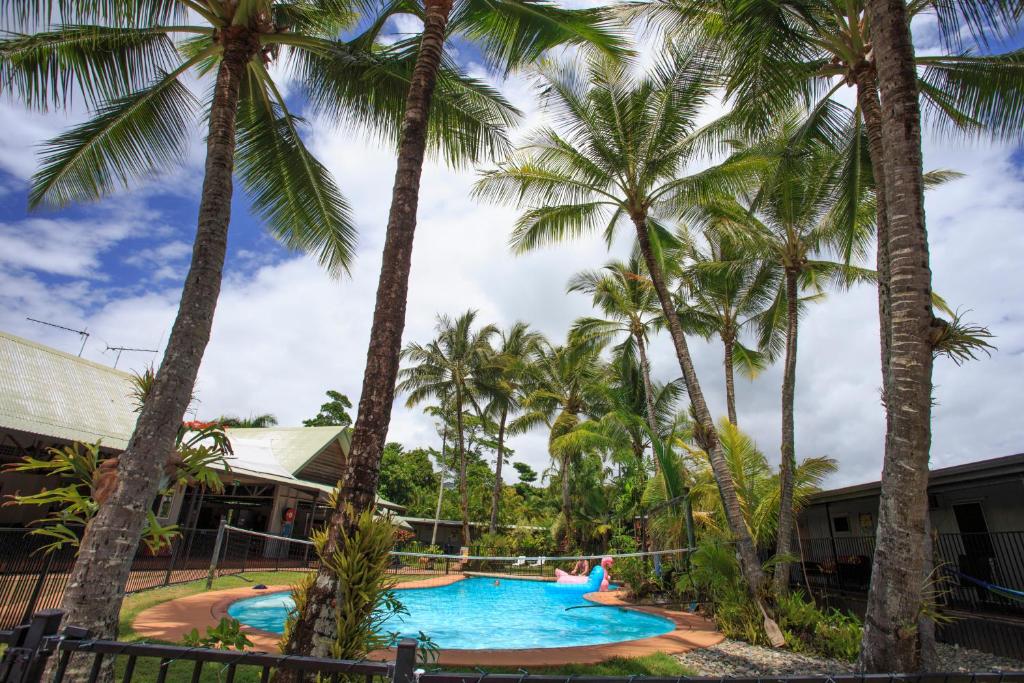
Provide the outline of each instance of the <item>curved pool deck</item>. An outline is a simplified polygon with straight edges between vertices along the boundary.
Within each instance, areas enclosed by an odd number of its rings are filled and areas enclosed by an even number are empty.
[[[637,657],[659,652],[677,654],[713,645],[724,640],[711,621],[691,613],[654,607],[637,607],[626,602],[619,591],[585,594],[586,599],[602,604],[619,606],[666,618],[675,624],[675,630],[659,636],[607,644],[550,648],[503,650],[476,649],[472,650],[446,649],[441,652],[438,663],[447,666],[551,666],[598,663],[613,657]],[[272,585],[258,592],[249,586],[197,594],[162,603],[141,612],[133,622],[133,629],[142,637],[179,643],[194,627],[202,632],[226,616],[228,607],[236,601],[256,595],[291,591],[288,585]],[[280,635],[243,625],[242,629],[252,642],[256,651],[277,652]],[[398,583],[396,589],[432,588],[448,585],[464,579],[464,575],[448,575]],[[390,660],[394,657],[393,651],[372,652],[371,659]]]

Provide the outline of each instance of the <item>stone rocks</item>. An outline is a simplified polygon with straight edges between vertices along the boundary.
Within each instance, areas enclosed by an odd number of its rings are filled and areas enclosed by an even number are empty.
[[[740,641],[726,640],[717,645],[676,656],[678,660],[698,675],[711,676],[775,676],[805,674],[825,674],[852,673],[856,669],[852,663],[752,645]],[[1024,671],[1024,662],[951,645],[937,644],[938,670],[950,672]]]

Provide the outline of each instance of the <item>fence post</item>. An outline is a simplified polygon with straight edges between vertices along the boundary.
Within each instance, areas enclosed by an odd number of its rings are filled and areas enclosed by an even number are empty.
[[[226,520],[222,517],[219,523],[206,583],[206,590],[210,590],[218,564],[221,550],[226,530]]]
[[[64,615],[62,610],[53,609],[40,611],[34,615],[29,623],[16,627],[14,639],[0,661],[0,680],[4,683],[37,683],[41,682],[46,660],[52,652],[47,643],[48,638],[57,634]]]
[[[401,640],[398,644],[392,677],[392,683],[409,683],[415,679],[414,672],[416,660],[416,640],[410,638],[406,638]]]

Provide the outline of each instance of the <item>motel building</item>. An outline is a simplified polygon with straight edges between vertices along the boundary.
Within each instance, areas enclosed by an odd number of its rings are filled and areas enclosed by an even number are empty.
[[[229,469],[221,472],[224,491],[218,494],[182,484],[153,502],[153,509],[161,524],[177,524],[184,529],[216,529],[222,517],[235,527],[305,540],[314,526],[327,520],[329,496],[341,473],[342,462],[349,450],[350,429],[340,427],[315,427],[231,428],[227,430],[234,454],[227,458]],[[131,374],[0,331],[0,467],[17,462],[26,455],[45,459],[49,448],[100,441],[102,451],[114,456],[126,448],[137,418],[133,407]],[[4,471],[0,473],[0,499],[16,493],[26,494],[61,485],[52,477]],[[0,505],[0,530],[24,529],[47,512],[38,506]],[[400,513],[402,508],[380,498],[378,511]],[[405,529],[407,525],[398,517],[397,523]]]

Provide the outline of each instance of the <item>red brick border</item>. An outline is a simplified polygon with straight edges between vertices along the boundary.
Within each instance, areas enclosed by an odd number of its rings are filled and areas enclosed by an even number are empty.
[[[594,602],[637,610],[666,618],[674,622],[677,627],[672,632],[651,638],[599,645],[511,650],[443,650],[437,663],[448,666],[490,665],[495,666],[544,666],[597,663],[613,657],[637,657],[659,652],[676,654],[716,644],[724,639],[711,621],[690,613],[653,607],[631,606],[617,592],[591,593],[583,597]],[[144,637],[179,643],[194,628],[204,631],[206,627],[217,623],[233,602],[256,594],[250,586],[193,595],[159,604],[140,613],[133,622],[133,629]],[[279,635],[246,626],[242,627],[258,651],[276,652],[279,647]],[[427,588],[448,585],[466,577],[459,575],[448,575],[400,583],[395,587],[404,589]],[[268,594],[290,591],[290,586],[274,585],[257,594]],[[372,653],[371,659],[391,660],[394,656],[393,650]]]

